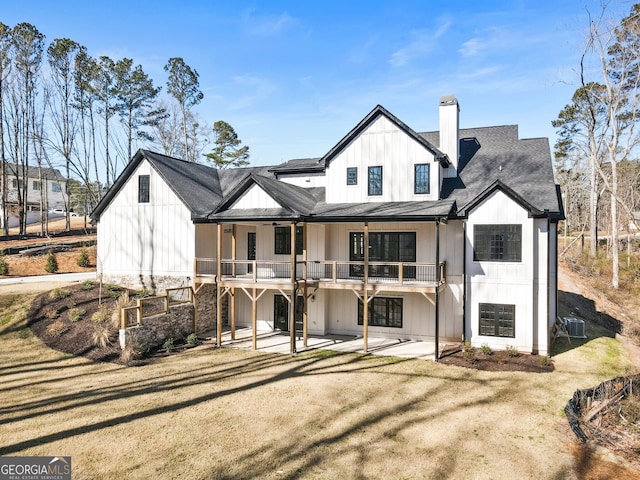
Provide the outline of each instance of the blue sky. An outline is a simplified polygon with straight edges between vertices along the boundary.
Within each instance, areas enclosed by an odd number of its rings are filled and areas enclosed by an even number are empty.
[[[170,57],[181,57],[199,73],[204,99],[195,109],[208,125],[221,118],[230,123],[250,150],[252,165],[276,164],[292,158],[322,156],[377,104],[381,104],[418,132],[438,129],[438,102],[441,95],[455,93],[460,104],[461,128],[519,123],[521,138],[549,137],[552,147],[556,136],[550,123],[570,98],[578,83],[577,69],[588,25],[586,9],[597,13],[601,9],[599,0],[415,1],[274,1],[264,2],[224,1],[136,1],[3,1],[0,20],[11,27],[20,22],[31,22],[50,40],[66,36],[86,46],[91,56],[130,57],[162,86],[167,81],[163,67]],[[609,13],[618,19],[628,13],[634,1],[619,0],[609,4]]]

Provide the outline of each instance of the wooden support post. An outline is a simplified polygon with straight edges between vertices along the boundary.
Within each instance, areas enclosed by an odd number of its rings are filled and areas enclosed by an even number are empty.
[[[296,339],[295,316],[296,288],[296,248],[295,250],[296,242],[296,224],[291,221],[290,230],[290,247],[291,251],[290,258],[290,270],[291,292],[291,301],[289,307],[289,322],[290,344],[290,354],[296,353]]]
[[[230,320],[231,336],[231,340],[235,340],[236,320],[236,301],[235,288],[231,288],[230,291],[231,298],[230,303],[230,314],[231,322]]]
[[[306,348],[308,345],[307,339],[308,337],[308,312],[307,289],[307,261],[308,257],[307,252],[307,224],[306,221],[303,225],[303,272],[302,279],[304,283],[303,296],[303,346]]]
[[[436,274],[435,303],[435,350],[434,359],[437,363],[439,360],[439,293],[441,277],[440,262],[440,232],[440,221],[436,219],[436,248],[435,252]]]
[[[232,237],[231,241],[232,253],[232,277],[235,278],[236,276],[236,265],[235,261],[237,257],[236,256],[236,250],[237,246],[236,239],[236,224],[232,224]]]
[[[255,350],[257,349],[257,295],[256,288],[253,288],[252,291],[252,349]]]
[[[364,261],[363,284],[364,289],[363,294],[363,349],[364,353],[368,353],[368,315],[369,311],[368,298],[368,282],[369,260],[369,229],[368,222],[364,222],[364,227],[363,244],[364,252]]]
[[[222,268],[221,255],[222,257],[222,224],[218,223],[217,226],[217,262],[216,295],[217,299],[216,306],[216,345],[220,348],[222,341],[222,297],[221,290]]]

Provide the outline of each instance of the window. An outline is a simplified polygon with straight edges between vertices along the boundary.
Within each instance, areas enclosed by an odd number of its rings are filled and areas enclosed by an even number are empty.
[[[36,191],[40,191],[41,189],[41,182],[39,181],[33,181],[33,190]]]
[[[283,227],[277,226],[274,228],[275,234],[275,254],[291,254],[291,241],[290,226]],[[303,246],[303,226],[296,226],[296,235],[295,244],[296,254],[302,254]]]
[[[52,192],[59,193],[61,192],[61,187],[59,183],[55,183],[55,182],[51,184],[52,190]]]
[[[139,175],[138,180],[139,180],[138,191],[138,203],[148,203],[150,195],[149,196],[150,190],[150,175]]]
[[[515,338],[515,305],[501,304],[479,303],[479,334],[485,336],[491,336]]]
[[[395,298],[375,297],[369,301],[368,316],[368,325],[385,327],[402,328],[403,299],[399,298]],[[362,301],[358,299],[358,325],[363,325],[364,306]]]
[[[415,164],[414,167],[414,194],[430,194],[430,164]]]
[[[13,189],[17,189],[19,185],[20,190],[22,190],[24,186],[23,181],[22,179],[16,180],[17,179],[12,179],[12,187]]]
[[[358,181],[357,176],[357,167],[348,167],[347,170],[347,184],[348,186],[357,185]]]
[[[373,196],[382,195],[383,175],[382,166],[373,166],[368,168],[368,195]]]
[[[373,263],[378,262],[416,262],[416,232],[369,232],[369,261]],[[350,232],[350,261],[364,261],[364,232]],[[370,265],[369,270],[369,276],[376,277],[398,277],[397,265]],[[415,278],[416,274],[415,266],[404,266],[403,271],[403,278]],[[351,265],[351,276],[363,276],[363,268],[358,265]]]
[[[521,240],[522,234],[522,226],[518,224],[507,225],[474,225],[474,261],[520,262],[522,254]]]

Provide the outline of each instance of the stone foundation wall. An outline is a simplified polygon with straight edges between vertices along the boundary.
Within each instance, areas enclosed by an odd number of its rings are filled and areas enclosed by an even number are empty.
[[[120,329],[119,335],[120,345],[124,349],[128,342],[133,342],[138,343],[143,349],[150,348],[162,345],[167,338],[184,338],[194,331],[194,309],[191,303],[171,306],[168,313],[147,317],[142,319],[142,325],[131,327],[124,329]]]
[[[196,324],[196,333],[199,334],[206,332],[213,332],[216,328],[216,313],[217,299],[216,284],[211,283],[201,285],[195,297],[196,313],[197,313]]]

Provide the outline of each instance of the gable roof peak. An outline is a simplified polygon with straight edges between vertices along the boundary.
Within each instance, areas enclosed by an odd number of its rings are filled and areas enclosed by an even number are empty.
[[[352,141],[372,124],[378,117],[383,116],[393,123],[402,131],[436,156],[437,160],[445,167],[450,165],[450,161],[446,155],[427,140],[420,135],[403,122],[384,107],[378,104],[346,135],[328,152],[320,159],[320,163],[326,166]]]

